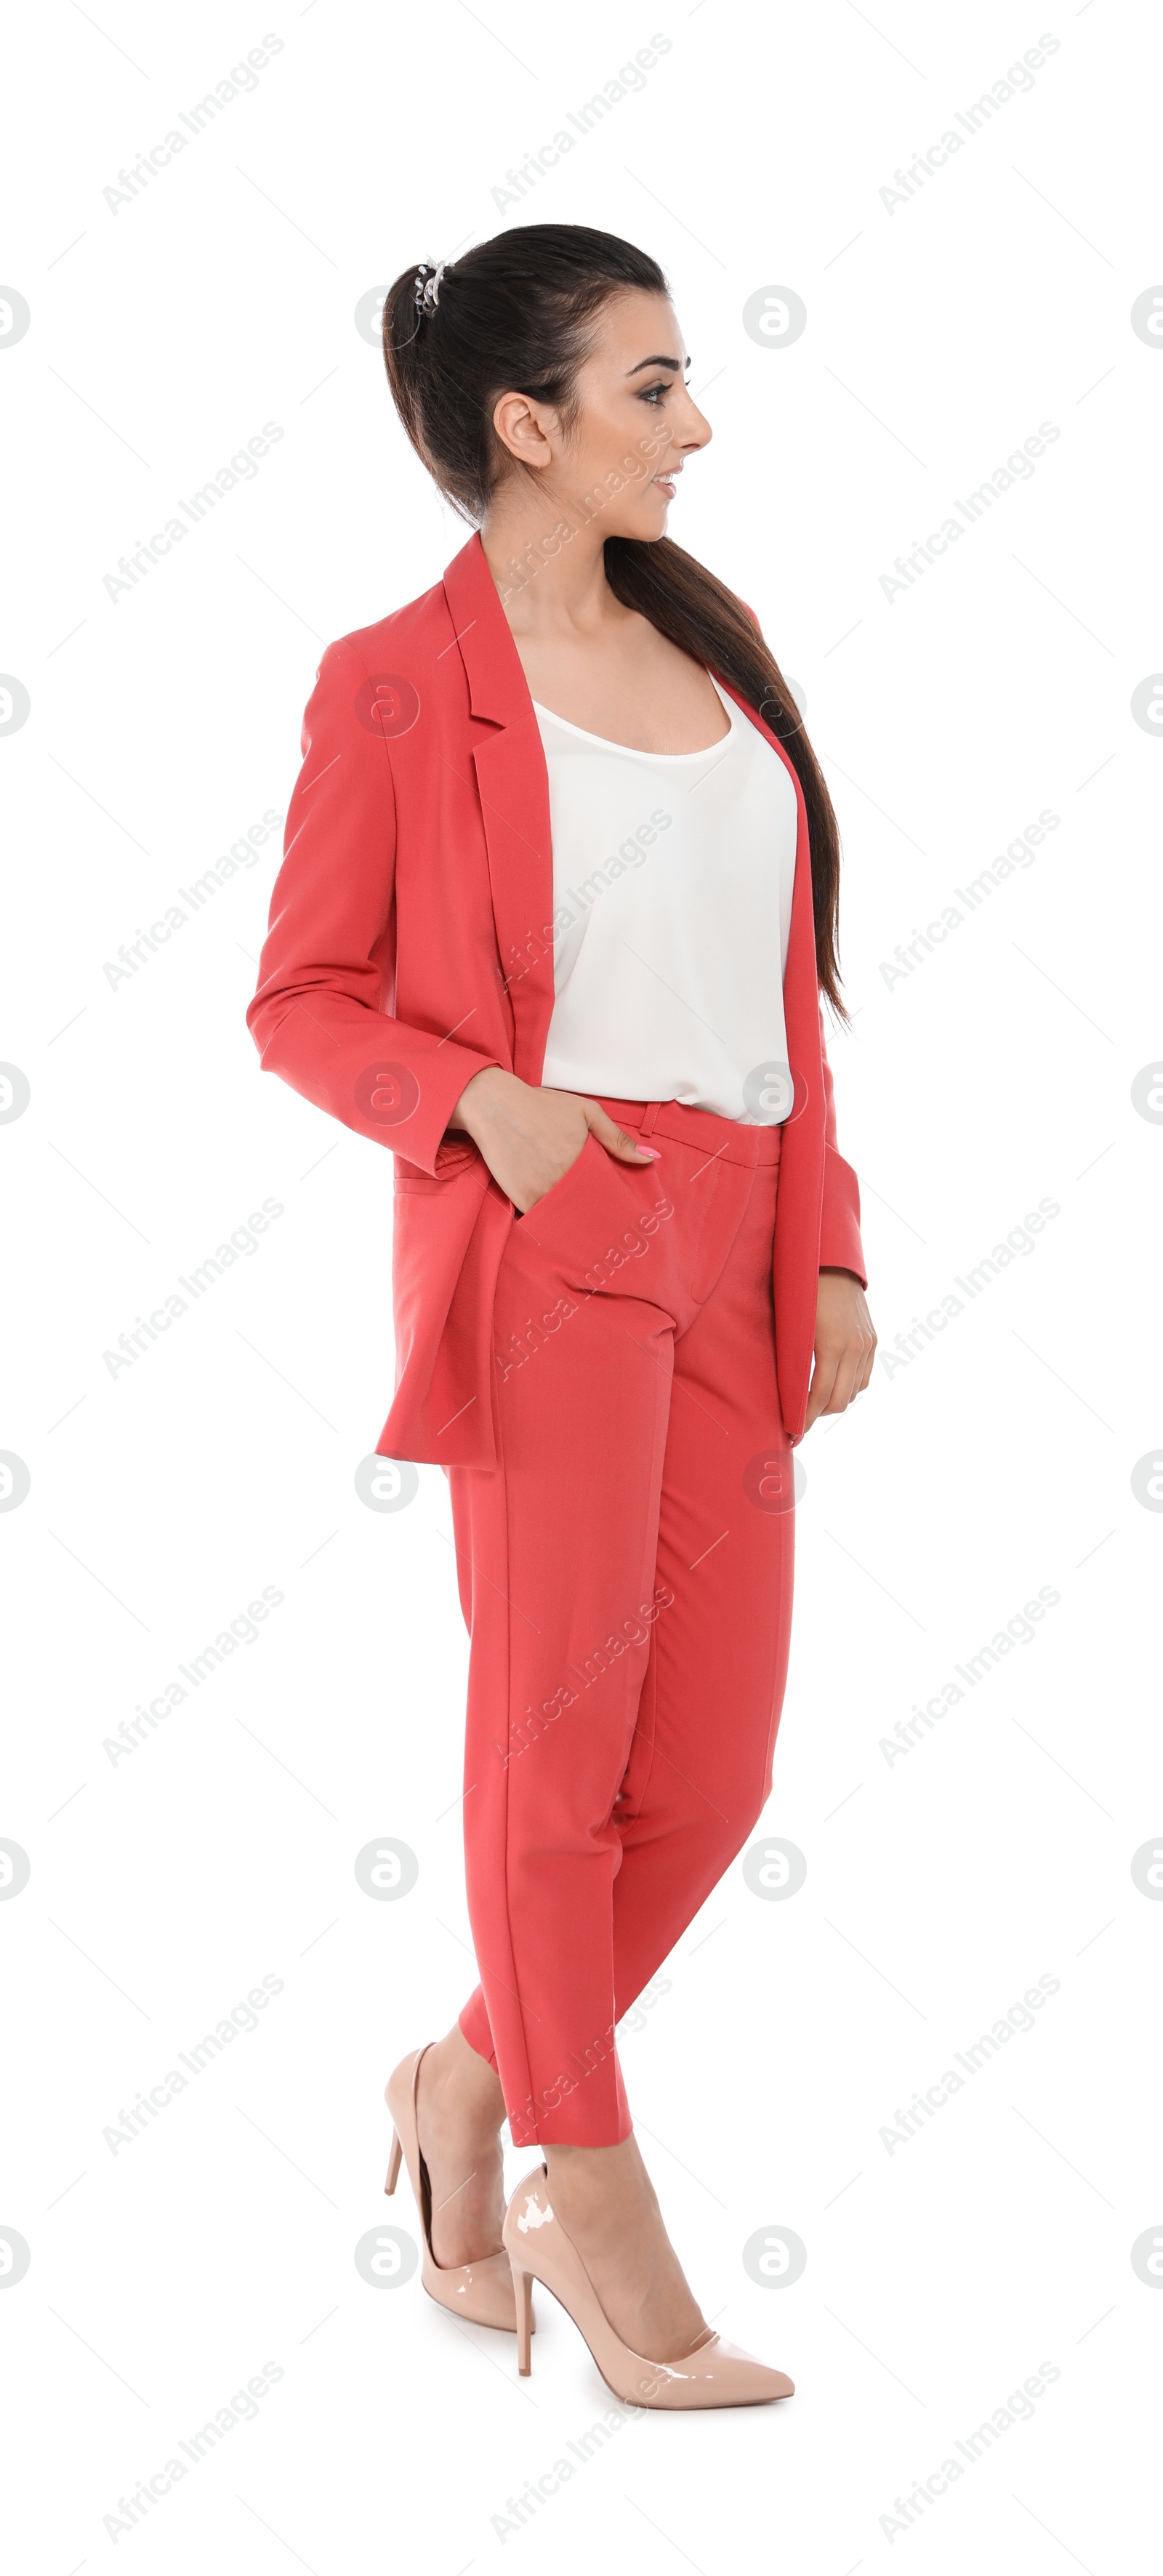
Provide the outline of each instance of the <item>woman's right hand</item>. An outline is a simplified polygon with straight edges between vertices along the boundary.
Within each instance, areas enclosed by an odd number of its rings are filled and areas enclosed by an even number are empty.
[[[659,1158],[657,1153],[620,1128],[595,1099],[564,1091],[532,1086],[500,1067],[486,1067],[469,1081],[447,1123],[471,1135],[499,1186],[521,1214],[527,1213],[568,1170],[584,1148],[588,1133],[593,1133],[611,1156],[632,1164]]]

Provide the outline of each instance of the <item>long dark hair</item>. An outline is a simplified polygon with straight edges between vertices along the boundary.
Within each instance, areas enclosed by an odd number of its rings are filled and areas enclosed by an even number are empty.
[[[403,271],[386,294],[383,319],[384,358],[393,399],[410,441],[444,495],[463,518],[479,527],[510,459],[492,428],[492,411],[500,393],[513,389],[557,408],[567,433],[578,415],[577,373],[593,343],[592,323],[611,295],[630,289],[669,294],[665,273],[652,257],[618,237],[578,225],[538,224],[512,228],[468,251],[440,275],[435,306],[420,310],[415,301],[417,266]],[[840,996],[837,943],[840,843],[834,808],[792,695],[756,623],[728,587],[669,538],[642,542],[611,536],[603,547],[606,577],[617,598],[737,691],[759,713],[786,750],[801,783],[809,829],[818,983],[840,1019],[849,1017]]]

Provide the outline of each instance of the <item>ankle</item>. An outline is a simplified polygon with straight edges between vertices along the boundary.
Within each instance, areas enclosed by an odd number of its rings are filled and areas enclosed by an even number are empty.
[[[483,2139],[497,2135],[505,2115],[504,2097],[494,2067],[467,2043],[456,2024],[451,2032],[425,2050],[420,2069],[420,2096],[432,2107],[454,2112],[458,2123]]]
[[[583,2202],[636,2202],[644,2198],[653,2201],[653,2190],[633,2135],[609,2146],[549,2145],[543,2150],[549,2179],[560,2195]]]

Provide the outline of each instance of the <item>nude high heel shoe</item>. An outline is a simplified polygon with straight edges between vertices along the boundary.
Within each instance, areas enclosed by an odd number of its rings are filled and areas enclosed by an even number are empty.
[[[528,2376],[531,2366],[529,2339],[532,2281],[536,2277],[554,2294],[582,2333],[603,2379],[617,2397],[632,2405],[669,2410],[698,2409],[763,2403],[795,2393],[790,2378],[753,2358],[708,2328],[689,2355],[670,2363],[651,2362],[625,2345],[609,2323],[580,2254],[551,2206],[546,2167],[522,2179],[508,2205],[502,2236],[512,2266],[516,2305],[519,2373]]]
[[[478,2324],[513,2331],[517,2322],[510,2261],[504,2250],[459,2267],[442,2267],[434,2257],[431,2240],[432,2209],[429,2174],[419,2147],[417,2121],[418,2074],[424,2048],[408,2055],[392,2073],[385,2088],[385,2098],[395,2126],[384,2193],[394,2195],[402,2157],[406,2162],[414,2197],[421,2218],[423,2241],[421,2276],[423,2287],[433,2299],[455,2314]]]

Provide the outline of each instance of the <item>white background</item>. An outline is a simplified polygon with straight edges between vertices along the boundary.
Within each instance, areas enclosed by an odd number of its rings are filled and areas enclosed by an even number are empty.
[[[1162,743],[1131,717],[1131,691],[1159,667],[1158,580],[1149,563],[1163,355],[1129,320],[1163,263],[1147,195],[1160,75],[1145,10],[811,9],[434,6],[419,15],[327,0],[288,15],[48,5],[11,35],[7,273],[33,318],[0,360],[10,411],[11,573],[0,657],[32,711],[0,744],[10,815],[3,1055],[32,1085],[28,1110],[2,1128],[11,1293],[0,1445],[28,1463],[31,1491],[6,1517],[10,1737],[1,1831],[29,1854],[29,1885],[2,1907],[13,2106],[0,2221],[28,2241],[30,2270],[2,2299],[16,2564],[63,2576],[118,2552],[143,2571],[528,2567],[727,2571],[762,2563],[839,2576],[898,2552],[913,2569],[1128,2576],[1154,2562],[1146,2461],[1162,2300],[1129,2259],[1163,2209],[1149,2082],[1163,1912],[1133,1884],[1131,1858],[1163,1825],[1145,1603],[1163,1531],[1130,1482],[1162,1432],[1148,1232],[1162,1137],[1130,1086],[1160,1054],[1154,815]],[[353,2248],[386,2218],[417,2236],[410,2195],[383,2203],[384,2078],[403,2051],[446,2028],[472,1983],[457,1810],[465,1653],[441,1471],[399,1515],[366,1509],[352,1483],[390,1401],[390,1160],[260,1073],[245,1027],[278,839],[115,987],[103,967],[292,788],[301,712],[323,644],[427,589],[465,539],[406,447],[355,305],[404,265],[540,218],[586,221],[636,239],[665,263],[716,440],[684,482],[672,532],[757,606],[778,660],[803,688],[846,845],[843,960],[854,1033],[833,1038],[842,1147],[861,1173],[872,1300],[885,1352],[1044,1198],[1060,1211],[943,1332],[803,1448],[796,1633],[767,1827],[806,1855],[801,1893],[764,1903],[734,1867],[679,1947],[623,2062],[665,2214],[707,2314],[798,2381],[778,2410],[628,2419],[585,2464],[568,2450],[612,2405],[572,2327],[543,2293],[533,2379],[519,2384],[509,2343],[359,2277]],[[284,49],[204,134],[114,213],[101,193],[271,28]],[[890,213],[879,192],[1046,29],[1060,50],[960,153]],[[102,1355],[269,1196],[284,1213],[158,1343],[113,1377]],[[251,2030],[116,2153],[102,2134],[266,1974],[283,1985]],[[102,579],[270,420],[284,437],[182,544],[113,600]],[[672,50],[569,157],[507,208],[492,193],[660,28]],[[120,2534],[102,2521],[269,2360],[284,2372],[250,2420]],[[259,1633],[120,1760],[105,1743],[267,1585],[284,1595]],[[903,596],[879,579],[1047,420],[1060,437]],[[903,981],[881,966],[1047,807],[1059,828]],[[896,1761],[882,1742],[1045,1586],[1061,1596],[1038,1628]],[[995,2058],[892,2152],[880,2132],[1043,1976],[1058,1988]],[[1059,2378],[904,2530],[880,2521],[1045,2361]],[[406,1901],[376,1903],[355,1882],[356,1852],[386,1834],[413,1848],[420,1878]],[[794,287],[809,317],[794,347],[748,337],[743,304],[769,283]],[[743,2244],[784,2228],[804,2240],[806,2269],[784,2290],[748,2278]],[[566,2456],[577,2474],[518,2515],[507,2505]]]

